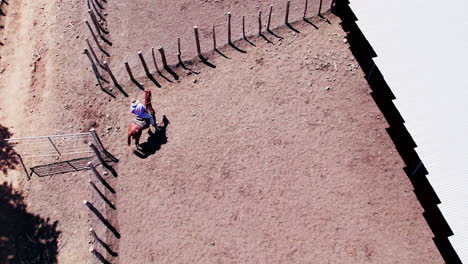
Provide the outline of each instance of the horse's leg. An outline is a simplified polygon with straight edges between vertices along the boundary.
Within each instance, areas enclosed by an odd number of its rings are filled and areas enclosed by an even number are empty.
[[[141,150],[141,147],[139,143],[141,135],[142,135],[142,129],[139,129],[134,137],[135,139],[135,144],[137,149],[140,150]]]
[[[131,124],[128,128],[128,136],[127,141],[129,147],[131,143],[132,134],[133,134],[132,128]]]

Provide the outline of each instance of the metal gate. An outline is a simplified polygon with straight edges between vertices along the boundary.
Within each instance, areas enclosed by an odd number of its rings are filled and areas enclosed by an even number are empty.
[[[95,130],[91,128],[90,132],[48,136],[21,138],[13,138],[5,140],[9,146],[13,149],[18,157],[20,163],[23,168],[28,179],[34,174],[40,177],[56,174],[89,169],[88,162],[98,163],[99,159],[95,156],[102,154],[103,159],[107,161],[112,161],[116,159],[105,150]],[[96,153],[90,146],[92,144],[99,153]]]

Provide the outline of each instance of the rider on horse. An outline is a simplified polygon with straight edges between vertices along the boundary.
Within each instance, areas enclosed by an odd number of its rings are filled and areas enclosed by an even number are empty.
[[[147,111],[146,107],[137,100],[133,99],[131,103],[130,110],[130,112],[134,114],[135,116],[135,120],[133,120],[133,122],[141,126],[142,128],[149,127],[150,123],[153,127],[157,128],[156,123],[152,115]]]

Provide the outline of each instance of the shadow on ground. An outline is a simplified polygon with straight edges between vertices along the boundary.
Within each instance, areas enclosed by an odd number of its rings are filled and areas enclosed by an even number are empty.
[[[41,264],[45,263],[52,264],[57,263],[58,248],[57,243],[58,238],[61,232],[57,230],[57,220],[51,223],[49,218],[45,219],[39,216],[27,212],[26,207],[22,193],[12,188],[13,187],[5,182],[0,187],[0,263],[22,263]]]
[[[134,151],[134,154],[140,158],[145,159],[150,156],[154,154],[159,150],[161,149],[161,146],[167,143],[167,138],[166,131],[167,127],[170,123],[166,116],[163,116],[163,126],[158,126],[158,130],[154,133],[150,133],[147,141],[141,144],[140,143],[141,149],[141,151]]]
[[[0,169],[6,176],[8,172],[8,169],[15,169],[16,167],[19,163],[16,153],[12,147],[5,141],[3,140],[9,138],[13,135],[12,134],[7,128],[1,125],[0,126]]]

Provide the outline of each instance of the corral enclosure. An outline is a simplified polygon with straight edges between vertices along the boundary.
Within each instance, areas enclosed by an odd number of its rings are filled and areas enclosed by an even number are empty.
[[[404,165],[385,131],[387,124],[372,99],[364,75],[349,50],[338,18],[327,12],[325,20],[315,16],[308,22],[291,23],[293,29],[283,26],[286,1],[160,1],[100,1],[107,31],[106,38],[113,46],[98,40],[110,57],[103,54],[94,46],[100,60],[107,60],[128,98],[108,83],[103,86],[116,97],[111,97],[99,89],[86,56],[81,54],[87,37],[95,45],[83,20],[88,18],[86,2],[61,1],[9,4],[5,27],[6,43],[1,48],[3,70],[1,92],[2,112],[0,123],[17,136],[28,136],[86,131],[93,126],[97,127],[104,144],[120,161],[115,167],[119,176],[103,175],[116,192],[112,192],[97,184],[117,210],[106,205],[87,181],[94,177],[88,172],[32,179],[28,183],[13,171],[4,177],[23,192],[30,212],[58,221],[57,263],[94,263],[97,259],[87,250],[91,244],[112,263],[442,263],[441,259],[431,239],[432,235],[421,214],[421,208],[402,169]],[[127,113],[130,98],[143,99],[143,93],[128,77],[123,64],[129,62],[138,83],[153,91],[153,101],[159,123],[163,114],[171,121],[168,130],[148,139],[144,146],[146,155],[135,155],[132,147],[126,147],[126,127],[132,117]],[[169,82],[158,74],[153,74],[161,89],[146,77],[136,53],[141,49],[153,73],[149,50],[151,46],[164,46],[170,64],[176,64],[177,38],[181,38],[183,59],[193,59],[196,54],[193,32],[194,24],[200,27],[202,48],[212,67],[195,60],[187,65],[194,73],[175,68],[179,81],[163,71]],[[242,39],[234,43],[238,50],[226,45],[226,11],[233,13],[233,39],[241,38],[239,18],[245,13],[251,44]],[[273,33],[264,33],[269,42],[255,35],[259,8],[266,22],[269,4],[273,4]],[[81,202],[90,200],[121,235],[119,240]],[[291,1],[290,22],[302,19],[304,1]],[[220,54],[211,52],[209,28],[216,22]],[[90,227],[119,255],[113,257],[87,232]],[[310,17],[317,13],[319,1],[309,1]],[[323,1],[324,12],[331,2]],[[14,102],[22,108],[10,107]]]

